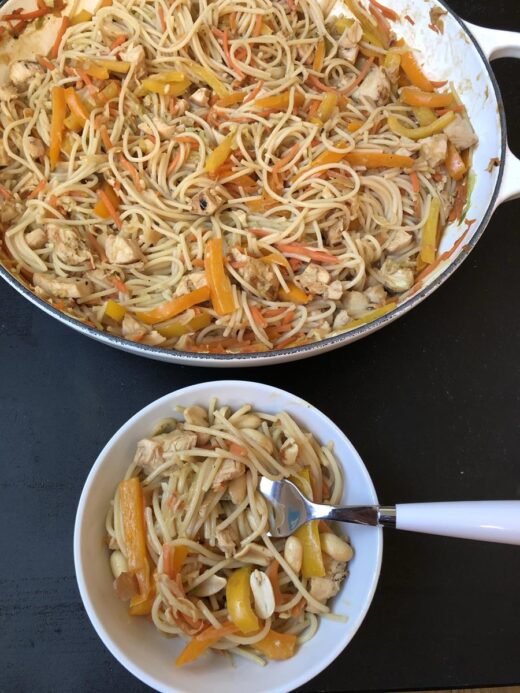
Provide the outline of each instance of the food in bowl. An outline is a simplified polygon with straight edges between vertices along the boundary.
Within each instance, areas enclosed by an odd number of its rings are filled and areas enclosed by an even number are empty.
[[[346,0],[344,12],[332,16],[314,1],[252,2],[230,6],[226,1],[163,6],[103,0],[94,14],[83,10],[63,19],[49,56],[34,55],[10,64],[10,82],[0,88],[0,194],[3,198],[0,217],[5,265],[52,305],[98,329],[140,343],[203,353],[250,353],[303,345],[348,330],[393,310],[436,265],[440,234],[449,221],[462,218],[467,196],[471,151],[477,141],[458,95],[449,84],[432,82],[423,72],[412,50],[394,35],[396,13],[372,0],[367,8],[355,0]],[[44,23],[61,10],[57,0],[33,11],[2,14],[0,42],[36,22]]]
[[[308,522],[287,539],[269,538],[269,509],[258,489],[260,477],[289,478],[310,498],[321,503],[338,503],[343,491],[342,475],[330,445],[323,445],[288,413],[267,414],[245,405],[234,410],[212,399],[207,407],[196,405],[179,408],[183,420],[169,418],[161,421],[151,436],[138,441],[134,459],[118,487],[108,513],[106,523],[115,591],[120,598],[129,602],[129,613],[134,616],[150,616],[157,629],[166,635],[191,638],[176,660],[177,667],[198,659],[208,648],[261,662],[292,658],[300,644],[313,638],[322,615],[330,615],[329,602],[338,592],[347,572],[347,564],[353,555],[352,547],[323,521]]]

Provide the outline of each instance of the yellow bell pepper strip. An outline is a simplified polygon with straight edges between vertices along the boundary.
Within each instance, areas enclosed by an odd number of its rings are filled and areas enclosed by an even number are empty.
[[[54,86],[51,93],[52,107],[50,139],[49,155],[51,170],[55,170],[54,169],[59,160],[62,148],[64,127],[64,123],[66,112],[65,89],[62,87]]]
[[[364,31],[364,36],[371,39],[369,42],[382,47],[388,47],[388,42],[387,38],[383,33],[378,26],[374,25],[361,10],[356,0],[344,0],[344,1],[348,8],[360,23]]]
[[[194,332],[197,332],[206,327],[211,323],[212,317],[208,312],[202,312],[201,314],[195,315],[186,321],[182,320],[177,320],[168,324],[163,325],[156,327],[158,332],[167,339],[177,337]]]
[[[343,16],[339,16],[334,22],[335,27],[338,32],[342,33],[348,28],[352,26],[354,22],[354,19]]]
[[[289,107],[290,97],[290,91],[281,92],[281,93],[256,99],[254,103],[255,107],[267,110],[285,110]],[[300,107],[304,104],[305,98],[302,93],[296,92],[294,94],[294,105]]]
[[[282,289],[279,290],[278,295],[279,300],[294,303],[298,305],[305,305],[311,300],[311,296],[307,294],[301,289],[288,281],[287,285],[288,287],[288,291],[285,291]]]
[[[71,113],[64,121],[64,124],[68,131],[78,132],[82,131],[83,127],[84,121],[78,119],[75,115]]]
[[[399,74],[399,70],[401,63],[401,54],[394,52],[388,52],[385,56],[383,63],[386,72],[392,77],[397,78]]]
[[[179,573],[188,555],[189,551],[188,546],[181,545],[173,546],[169,544],[163,544],[163,571],[170,579],[175,579]]]
[[[410,128],[405,126],[394,116],[388,116],[388,125],[392,131],[401,136],[414,140],[422,139],[443,131],[445,127],[451,123],[455,118],[455,114],[451,111],[439,117],[429,125],[416,128]]]
[[[96,59],[95,62],[97,65],[105,68],[109,71],[118,74],[127,74],[131,66],[130,62],[114,60],[104,59]]]
[[[80,65],[81,69],[85,71],[88,75],[96,79],[105,80],[109,79],[109,72],[106,67],[103,66],[91,61],[85,61]]]
[[[75,26],[81,23],[84,23],[92,20],[93,14],[84,9],[79,12],[70,18],[70,25]]]
[[[303,550],[302,571],[303,578],[318,577],[323,577],[325,574],[318,525],[319,527],[319,521],[310,521],[299,528],[294,534],[301,542]],[[290,479],[299,488],[301,492],[312,500],[312,494],[307,493],[310,487],[312,489],[309,469],[305,468],[299,472],[297,476],[291,476]],[[305,479],[305,483],[298,477]]]
[[[323,65],[325,54],[325,43],[324,39],[320,39],[317,44],[316,51],[313,62],[312,67],[313,71],[321,72]]]
[[[193,638],[185,647],[177,658],[175,663],[178,668],[196,660],[214,644],[224,637],[238,632],[238,628],[233,622],[228,622],[217,628],[210,626]]]
[[[77,94],[74,88],[70,87],[70,88],[65,89],[65,100],[72,114],[77,121],[81,122],[82,126],[83,126],[90,116],[90,109]]]
[[[105,182],[101,187],[101,189],[106,195],[111,205],[117,213],[120,204],[120,200],[117,195],[113,189],[109,184]],[[99,200],[95,206],[93,212],[102,218],[106,219],[113,216],[112,212],[103,200]]]
[[[350,121],[347,126],[347,130],[352,133],[355,132],[361,128],[364,124],[362,121]]]
[[[172,318],[182,313],[193,306],[209,300],[210,296],[210,287],[204,286],[189,293],[172,299],[148,311],[134,311],[135,317],[147,324],[153,324],[163,322]]]
[[[434,196],[431,200],[428,216],[423,229],[421,241],[421,246],[419,256],[422,261],[427,264],[430,264],[434,262],[436,257],[437,241],[437,235],[440,207],[440,199]]]
[[[234,312],[236,308],[233,295],[231,283],[224,266],[223,243],[221,238],[209,239],[205,246],[204,261],[205,270],[214,310],[220,315],[226,315]]]
[[[126,308],[122,305],[110,298],[106,303],[104,309],[104,316],[106,316],[117,322],[121,322],[123,318],[126,313]]]
[[[245,98],[247,94],[245,91],[241,91],[237,92],[232,92],[228,94],[216,101],[215,105],[219,107],[227,107],[235,105],[241,103]]]
[[[191,83],[186,77],[181,81],[169,81],[158,79],[155,76],[144,79],[141,86],[148,92],[157,93],[166,96],[179,96],[185,92],[191,85]]]
[[[184,62],[187,66],[197,77],[210,86],[213,91],[221,98],[226,97],[229,93],[229,92],[225,85],[217,76],[213,71],[208,68],[202,66],[192,60],[188,60]]]
[[[130,601],[129,614],[132,616],[145,616],[150,614],[151,612],[154,600],[155,600],[156,594],[154,589],[152,589],[148,597],[144,598],[136,594]]]
[[[409,168],[413,166],[414,162],[413,158],[407,156],[383,152],[371,151],[359,151],[355,150],[344,155],[343,159],[353,166],[362,166],[368,169],[377,168]]]
[[[163,71],[165,72],[160,72],[149,75],[150,78],[158,81],[170,83],[181,82],[187,81],[187,77],[184,73],[177,71]]]
[[[136,576],[139,586],[139,590],[142,597],[148,598],[150,591],[150,568],[147,555],[145,522],[144,517],[144,506],[142,488],[138,478],[134,477],[121,482],[118,487],[123,530],[127,553],[128,569]]]
[[[316,114],[316,118],[322,123],[326,122],[329,119],[337,105],[337,94],[334,92],[327,92],[321,102],[317,110]]]
[[[467,171],[467,167],[455,145],[449,141],[448,144],[447,155],[445,164],[449,174],[452,179],[457,181],[463,178]]]
[[[235,136],[235,131],[231,131],[206,159],[205,166],[205,170],[209,173],[213,173],[228,159],[232,152]]]
[[[335,333],[344,332],[362,325],[373,321],[391,311],[396,307],[397,303],[395,301],[386,304],[371,311],[353,321],[349,322],[347,326],[346,326],[340,330],[335,331]]]
[[[253,647],[269,659],[272,660],[285,660],[291,658],[295,653],[297,641],[297,636],[289,633],[281,633],[271,629],[267,635],[261,640],[253,644]]]
[[[435,113],[432,109],[425,107],[414,107],[412,110],[420,126],[425,126],[429,125],[435,121],[437,117]]]
[[[239,629],[241,633],[246,634],[257,632],[261,626],[259,620],[254,611],[251,605],[251,595],[250,576],[252,571],[251,567],[245,566],[234,571],[228,579],[226,589],[226,603],[229,616],[231,620]]]
[[[120,84],[116,81],[110,81],[104,89],[96,95],[96,100],[97,104],[102,106],[109,102],[109,101],[118,97],[120,92]]]
[[[401,91],[401,100],[408,105],[419,107],[438,108],[442,108],[450,106],[453,101],[453,96],[450,92],[442,93],[433,92],[433,93],[423,91],[410,87],[404,87]]]
[[[266,264],[276,264],[287,268],[290,266],[288,260],[282,255],[278,253],[270,253],[259,258],[259,259]]]
[[[433,92],[434,88],[431,82],[424,74],[417,61],[412,51],[408,51],[408,52],[401,54],[401,67],[406,76],[415,87],[425,92]]]

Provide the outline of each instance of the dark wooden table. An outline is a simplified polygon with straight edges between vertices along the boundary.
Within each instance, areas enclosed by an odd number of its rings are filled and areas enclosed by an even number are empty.
[[[139,692],[147,689],[123,669],[101,644],[83,611],[74,576],[72,538],[75,511],[84,480],[100,449],[116,429],[139,408],[171,390],[200,381],[233,377],[275,384],[308,399],[342,426],[364,458],[383,502],[440,500],[520,498],[520,374],[518,353],[520,326],[520,200],[499,208],[478,246],[454,277],[415,311],[371,338],[313,360],[265,369],[223,371],[171,366],[127,355],[79,336],[25,302],[7,285],[0,286],[0,450],[2,474],[0,488],[0,692]],[[331,666],[302,691],[383,691],[428,688],[455,688],[520,683],[520,548],[392,532],[386,533],[382,578],[371,609],[354,641]],[[452,0],[453,8],[472,22],[520,31],[519,0]],[[520,153],[519,64],[505,59],[494,64],[506,104],[511,146]]]

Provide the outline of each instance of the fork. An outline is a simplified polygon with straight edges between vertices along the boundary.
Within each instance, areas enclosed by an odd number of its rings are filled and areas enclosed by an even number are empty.
[[[314,503],[308,500],[293,483],[287,480],[274,481],[262,476],[259,487],[261,493],[270,503],[269,516],[270,530],[269,535],[276,538],[289,536],[305,523],[311,520],[332,520],[364,525],[389,527],[398,529],[470,539],[520,545],[520,501],[468,501],[400,504],[393,506],[370,505],[350,506],[336,506]]]

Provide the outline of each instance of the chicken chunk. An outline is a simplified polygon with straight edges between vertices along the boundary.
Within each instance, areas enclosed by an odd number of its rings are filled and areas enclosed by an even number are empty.
[[[233,524],[221,530],[216,530],[216,540],[218,546],[224,554],[226,558],[230,558],[232,556],[239,541],[239,536]]]
[[[208,88],[199,88],[189,97],[189,101],[195,105],[201,107],[207,107],[209,104],[209,100],[210,92]]]
[[[420,150],[422,155],[426,160],[428,164],[431,168],[435,168],[445,161],[447,153],[447,148],[448,138],[446,134],[440,133],[426,138],[422,140]]]
[[[195,195],[192,199],[192,210],[195,214],[203,216],[210,216],[220,208],[226,202],[226,197],[219,185],[209,186],[209,187]]]
[[[27,82],[31,81],[36,76],[44,74],[44,70],[36,61],[20,60],[12,63],[9,68],[9,79],[15,86],[24,88],[27,86]]]
[[[335,316],[333,323],[333,329],[340,329],[346,326],[351,320],[351,318],[347,310],[341,309]]]
[[[444,131],[450,141],[460,150],[466,149],[474,145],[478,142],[478,138],[472,129],[468,120],[457,114],[452,122],[444,128]]]
[[[168,433],[156,437],[161,440],[161,441],[165,456],[166,455],[176,452],[188,450],[197,446],[197,435],[195,432],[178,429]]]
[[[181,296],[197,289],[207,286],[207,278],[205,272],[194,272],[183,276],[177,285],[175,292],[175,296]]]
[[[359,47],[358,45],[362,38],[363,32],[361,24],[356,20],[346,29],[339,43],[339,52],[338,50],[339,57],[352,63],[356,61],[359,51]]]
[[[141,259],[141,253],[138,245],[136,241],[118,234],[107,236],[105,243],[105,250],[109,264],[128,264]]]
[[[17,206],[15,202],[3,201],[0,207],[0,222],[4,224],[13,221],[18,215],[18,211]]]
[[[161,139],[167,140],[172,138],[176,134],[177,130],[176,126],[172,124],[169,124],[161,118],[157,116],[153,116],[151,119],[158,132]],[[148,124],[143,122],[138,125],[139,129],[143,132],[148,135],[154,135],[154,131]]]
[[[144,438],[138,442],[133,462],[144,470],[144,474],[150,474],[165,462],[163,455],[162,447],[160,442],[153,438]]]
[[[349,315],[354,318],[357,318],[363,315],[368,311],[369,301],[367,297],[361,292],[355,290],[351,290],[344,297],[343,304]]]
[[[309,263],[303,272],[299,275],[295,276],[295,283],[303,289],[310,293],[322,295],[327,292],[330,281],[330,273],[318,265],[317,264]]]
[[[322,603],[326,603],[330,599],[338,593],[342,582],[347,574],[346,563],[337,561],[327,556],[324,556],[324,565],[326,572],[325,577],[315,577],[310,579],[310,595]]]
[[[414,278],[413,272],[410,268],[402,267],[396,262],[389,257],[383,264],[381,268],[382,282],[386,288],[395,293],[401,293],[411,288],[413,284]]]
[[[86,243],[75,229],[70,227],[61,227],[55,224],[48,224],[46,228],[49,240],[53,243],[55,255],[66,264],[76,266],[88,261],[91,257],[91,253]]]
[[[333,246],[341,242],[343,232],[348,231],[349,225],[349,219],[347,215],[343,218],[338,220],[333,224],[329,227],[325,229],[323,233],[324,233],[326,241],[328,246]]]
[[[43,290],[44,293],[50,296],[58,298],[69,298],[73,299],[82,298],[88,295],[92,292],[92,285],[89,281],[79,278],[66,278],[58,277],[50,273],[33,273],[33,284]]]
[[[343,288],[340,280],[335,280],[328,286],[325,292],[325,298],[332,300],[340,300],[343,294]]]
[[[371,304],[378,306],[384,302],[386,298],[387,293],[383,287],[379,283],[378,285],[372,286],[368,288],[364,291],[364,295],[367,297]]]
[[[386,246],[386,251],[390,254],[398,254],[404,251],[411,244],[413,239],[413,235],[403,229],[399,229],[394,232]]]
[[[377,105],[382,105],[387,102],[389,97],[391,88],[389,79],[383,70],[379,67],[372,67],[363,81],[356,89],[351,96],[358,101],[364,98],[370,99]]]
[[[245,467],[243,463],[230,459],[225,459],[218,471],[214,479],[212,486],[212,490],[223,490],[227,482],[239,477],[245,473]]]
[[[124,316],[121,327],[122,331],[122,336],[133,341],[138,341],[144,337],[148,333],[148,328],[138,320],[128,313],[127,312]]]
[[[0,88],[0,101],[9,101],[16,98],[18,96],[18,92],[13,85],[2,85]]]
[[[178,452],[187,450],[195,447],[197,439],[197,435],[189,431],[179,430],[174,430],[172,432],[142,439],[138,443],[134,459],[135,463],[142,467],[145,473],[149,474],[162,464],[168,461],[171,462],[175,457]]]
[[[25,234],[25,240],[28,246],[32,249],[39,249],[43,248],[46,244],[48,239],[47,235],[42,228],[37,228]]]
[[[251,257],[243,253],[238,248],[233,248],[232,253],[235,260],[239,264],[238,271],[241,277],[257,291],[260,296],[269,299],[274,299],[278,292],[279,282],[271,266],[256,258]]]
[[[33,159],[37,159],[42,158],[45,154],[45,148],[44,144],[40,139],[33,137],[28,137],[28,142],[27,149],[29,154]]]
[[[129,62],[135,66],[134,75],[138,79],[142,77],[146,74],[146,55],[143,46],[139,45],[125,49],[127,50],[120,52],[120,56],[123,61]]]

